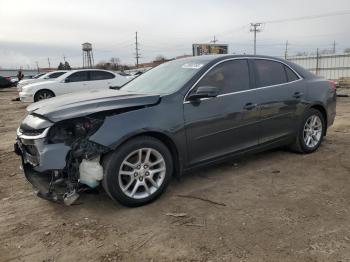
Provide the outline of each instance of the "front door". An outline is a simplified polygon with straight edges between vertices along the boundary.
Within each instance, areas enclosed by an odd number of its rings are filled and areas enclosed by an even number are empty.
[[[210,70],[196,85],[191,92],[195,92],[198,87],[203,86],[214,86],[220,88],[220,93],[217,97],[195,101],[185,101],[184,106],[184,115],[188,148],[189,162],[190,165],[200,163],[212,158],[218,157],[252,147],[258,145],[258,129],[259,111],[257,106],[258,102],[255,94],[255,90],[251,90],[250,76],[248,63],[246,59],[235,59],[222,62]]]
[[[88,71],[77,71],[79,72],[75,72],[68,76],[67,77],[65,81],[64,86],[65,93],[69,93],[73,92],[84,91],[87,89],[89,81],[89,75]]]

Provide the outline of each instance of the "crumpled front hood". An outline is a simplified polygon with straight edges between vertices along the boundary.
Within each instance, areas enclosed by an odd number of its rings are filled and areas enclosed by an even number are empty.
[[[53,122],[57,122],[62,120],[85,116],[93,113],[131,107],[152,105],[158,103],[160,96],[158,95],[151,95],[139,94],[114,90],[92,90],[94,91],[72,93],[52,98],[35,103],[27,107],[27,111],[31,114],[37,114]]]

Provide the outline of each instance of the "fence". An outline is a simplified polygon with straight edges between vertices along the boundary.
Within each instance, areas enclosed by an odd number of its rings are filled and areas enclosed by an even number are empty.
[[[327,79],[334,80],[338,80],[342,78],[350,78],[350,53],[346,53],[344,54],[335,54],[317,55],[319,54],[308,56],[300,56],[288,57],[287,59],[292,62],[296,63],[314,73],[317,75],[325,77]]]

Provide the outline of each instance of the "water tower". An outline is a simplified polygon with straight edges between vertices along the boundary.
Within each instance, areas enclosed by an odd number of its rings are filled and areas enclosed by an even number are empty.
[[[92,68],[94,64],[94,61],[92,49],[92,44],[87,42],[82,44],[83,56],[83,68]]]

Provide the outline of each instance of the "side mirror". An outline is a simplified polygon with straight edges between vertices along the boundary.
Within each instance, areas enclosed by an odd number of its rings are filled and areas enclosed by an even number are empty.
[[[197,88],[196,92],[193,93],[189,95],[188,99],[192,101],[195,100],[202,98],[207,98],[214,97],[218,96],[219,92],[219,88],[212,86],[201,86]]]
[[[71,79],[68,78],[64,79],[64,81],[65,83],[69,83],[71,81],[69,80]]]

